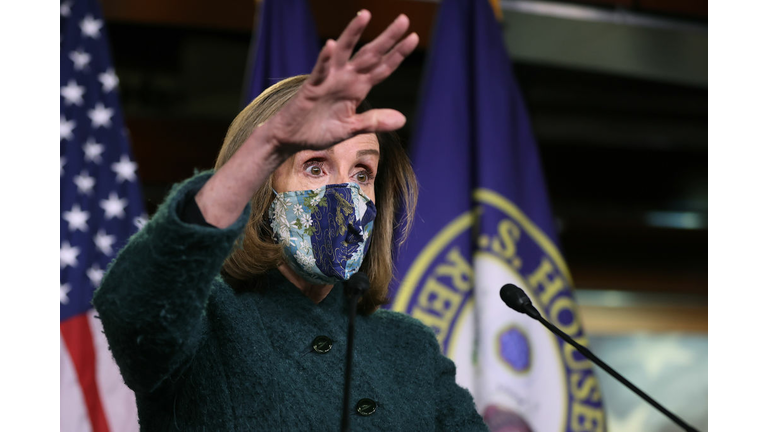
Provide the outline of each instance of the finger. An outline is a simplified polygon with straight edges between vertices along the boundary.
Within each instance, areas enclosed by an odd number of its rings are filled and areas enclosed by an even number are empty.
[[[356,53],[351,62],[352,65],[355,71],[362,74],[368,73],[380,63],[382,59],[382,55],[364,47]]]
[[[399,43],[388,53],[384,57],[380,63],[370,72],[371,84],[375,85],[382,81],[394,72],[406,57],[412,53],[418,45],[419,39],[417,33],[412,33]]]
[[[316,63],[307,81],[311,85],[317,86],[323,82],[329,73],[330,67],[330,61],[336,46],[336,42],[330,39],[329,39],[324,46],[319,55]]]
[[[338,67],[343,66],[349,59],[353,50],[364,30],[370,21],[371,16],[369,11],[362,9],[357,15],[347,26],[340,36],[337,41],[337,49],[333,57],[334,64]]]
[[[402,113],[392,109],[374,109],[355,115],[352,120],[353,124],[353,134],[380,132],[394,131],[401,128],[405,125],[406,119]]]
[[[398,42],[408,29],[409,23],[407,16],[401,14],[389,25],[387,29],[371,42],[362,47],[358,53],[352,59],[352,63],[356,70],[369,68],[372,62],[377,62]]]

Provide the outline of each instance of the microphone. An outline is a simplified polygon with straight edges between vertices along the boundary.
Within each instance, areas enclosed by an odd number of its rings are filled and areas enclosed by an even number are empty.
[[[363,272],[358,272],[353,274],[349,279],[343,282],[344,290],[346,296],[349,297],[357,295],[362,296],[370,287],[370,283],[367,275]]]
[[[345,432],[349,431],[349,398],[351,379],[352,360],[353,356],[354,326],[354,321],[356,316],[358,299],[370,288],[370,283],[367,275],[363,272],[359,272],[354,274],[347,280],[343,282],[344,292],[349,301],[348,306],[349,319],[347,345],[344,391],[342,422],[341,431]]]
[[[532,302],[522,289],[512,284],[507,284],[501,288],[500,294],[502,299],[507,306],[520,313],[525,314],[537,320],[538,320],[542,317],[532,304]]]
[[[589,350],[585,347],[579,344],[566,334],[543,318],[540,313],[536,310],[531,301],[522,289],[512,284],[506,284],[501,288],[500,293],[501,298],[507,306],[516,311],[527,315],[540,322],[551,331],[577,349],[580,353],[599,366],[650,404],[663,413],[686,431],[699,432],[661,405],[652,398],[635,386],[625,378],[602,361]]]

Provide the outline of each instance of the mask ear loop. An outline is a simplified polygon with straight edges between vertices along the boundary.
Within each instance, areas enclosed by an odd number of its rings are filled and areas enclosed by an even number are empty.
[[[271,203],[269,212],[268,213],[269,224],[272,230],[272,238],[276,245],[281,243],[278,237],[277,231],[272,225],[274,221],[273,218],[275,211],[275,206],[281,205],[285,210],[288,205],[284,197],[273,188],[272,189],[274,196],[273,202]]]
[[[277,201],[282,205],[287,208],[289,204],[286,197],[285,198],[285,193],[279,193],[273,188],[272,187],[273,194],[274,192],[275,197],[274,201]]]

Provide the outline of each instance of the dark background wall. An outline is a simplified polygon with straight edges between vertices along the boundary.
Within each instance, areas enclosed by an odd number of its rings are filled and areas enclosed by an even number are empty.
[[[666,330],[707,330],[707,166],[706,1],[666,1],[596,0],[558,4],[592,12],[594,20],[572,19],[561,11],[530,12],[539,2],[502,2],[505,30],[517,79],[525,97],[541,153],[564,254],[571,268],[588,328],[602,329],[614,314],[635,314],[637,327],[651,329],[660,324]],[[173,183],[191,175],[195,169],[211,169],[229,122],[239,111],[257,4],[252,0],[188,1],[112,0],[103,3],[124,110],[150,215]],[[354,12],[364,7],[372,11],[373,21],[363,40],[381,31],[399,12],[407,13],[422,40],[419,48],[392,77],[373,90],[369,98],[375,106],[396,108],[413,120],[437,2],[423,1],[312,1],[311,5],[321,38],[336,37]],[[413,121],[401,133],[407,147]],[[659,304],[668,308],[662,313],[646,306]],[[668,319],[672,312],[684,314],[684,319]],[[623,309],[610,308],[611,301],[624,304]],[[704,36],[703,64],[699,45]]]

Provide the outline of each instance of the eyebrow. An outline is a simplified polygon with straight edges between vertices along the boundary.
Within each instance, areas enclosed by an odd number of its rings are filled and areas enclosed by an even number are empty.
[[[359,158],[370,154],[371,155],[379,156],[379,151],[374,149],[367,149],[365,150],[358,150],[356,156]]]
[[[380,155],[379,151],[375,149],[367,149],[363,150],[358,150],[355,157],[360,158],[369,155],[373,155],[379,157]],[[333,155],[334,153],[334,148],[333,147],[323,150],[318,150],[314,151],[315,155],[320,155],[324,154]]]

